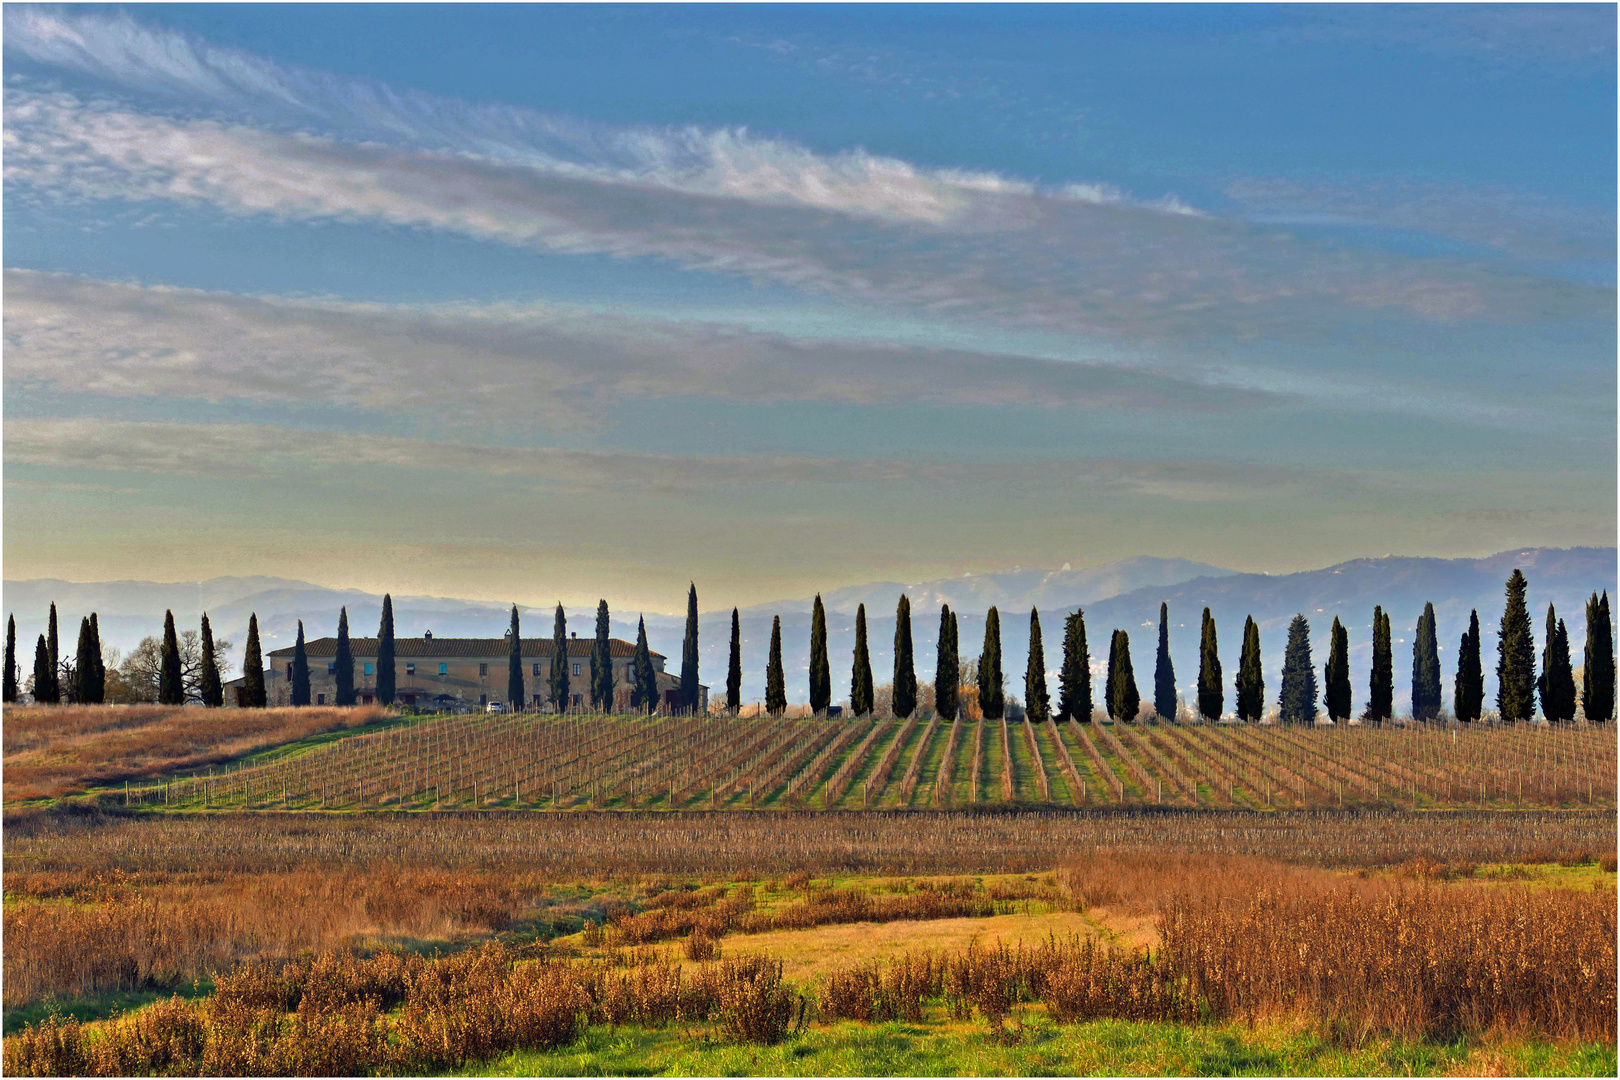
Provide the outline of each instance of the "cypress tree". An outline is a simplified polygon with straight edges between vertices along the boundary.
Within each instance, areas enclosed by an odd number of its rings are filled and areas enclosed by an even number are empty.
[[[956,718],[959,707],[959,678],[957,648],[954,638],[952,615],[947,605],[942,604],[936,654],[936,670],[934,684],[935,710],[937,716],[944,721],[952,721]]]
[[[681,699],[683,708],[695,715],[698,708],[700,691],[698,602],[694,581],[689,588],[686,628],[683,649],[681,680]]]
[[[769,650],[766,677],[766,710],[770,715],[778,716],[786,710],[785,679],[782,663],[780,616],[773,618],[773,626]]]
[[[1324,701],[1330,718],[1336,723],[1348,720],[1351,714],[1352,696],[1348,656],[1348,633],[1336,616],[1330,632],[1330,649],[1328,662],[1324,665]]]
[[[831,704],[830,666],[828,654],[825,610],[819,592],[814,599],[810,635],[810,648],[808,677],[810,706],[812,713],[819,715],[824,714]]]
[[[552,657],[549,679],[549,688],[553,705],[557,712],[565,712],[569,705],[570,677],[566,620],[563,606],[559,603],[555,609]]]
[[[507,705],[513,711],[520,711],[524,708],[526,697],[524,680],[519,611],[514,603],[510,616],[508,635],[508,668]],[[385,619],[391,624],[391,610],[386,606],[387,601],[385,597]],[[381,692],[381,666],[379,666],[379,695]],[[390,670],[392,667],[392,655],[390,655]],[[390,654],[392,654],[392,643],[390,639]]]
[[[1027,715],[1031,723],[1042,723],[1050,718],[1050,705],[1045,672],[1044,650],[1041,627],[1037,609],[1032,606],[1030,620],[1030,644],[1025,679],[1025,695]]]
[[[958,621],[956,613],[952,611],[949,616],[950,651],[949,658],[951,677],[951,699],[953,703],[953,716],[961,716],[961,672]]]
[[[999,720],[1003,718],[1005,705],[998,609],[992,605],[987,614],[984,646],[978,669],[978,684],[980,706],[984,720]]]
[[[376,701],[385,706],[393,704],[396,698],[396,657],[394,617],[390,595],[385,593],[379,626],[376,668]],[[518,673],[517,694],[512,694],[509,684],[509,700],[512,708],[519,709],[522,705],[521,663],[519,659],[516,669]],[[516,611],[514,607],[514,637],[516,636]]]
[[[645,628],[644,616],[638,622],[638,635],[634,654],[631,704],[634,709],[644,712],[654,712],[658,703],[658,694],[656,682],[656,671],[652,663]]]
[[[1083,610],[1077,610],[1066,617],[1062,664],[1060,668],[1058,714],[1060,720],[1072,719],[1080,723],[1091,723],[1093,704],[1090,664]]]
[[[1238,670],[1235,677],[1235,707],[1239,720],[1246,722],[1258,722],[1263,715],[1264,701],[1264,689],[1260,641],[1258,627],[1251,616],[1247,616],[1245,623]]]
[[[309,706],[312,701],[311,682],[308,662],[304,627],[302,621],[298,619],[295,643],[290,701],[292,706]],[[205,663],[204,678],[207,678],[208,658],[212,651],[211,635],[205,630],[205,642],[204,647]]]
[[[610,622],[609,609],[605,599],[600,599],[596,617],[595,639],[590,659],[590,696],[593,709],[599,712],[608,712],[612,711],[614,683],[610,647]]]
[[[1497,671],[1499,686],[1497,700],[1500,719],[1505,723],[1528,721],[1534,712],[1535,655],[1531,622],[1526,602],[1527,581],[1521,571],[1516,567],[1505,585],[1505,605],[1499,629],[1499,660]]]
[[[95,663],[91,643],[89,617],[81,617],[81,625],[76,646],[73,697],[74,701],[81,704],[92,703]]]
[[[171,705],[185,704],[178,643],[172,611],[167,611],[165,619],[164,636],[162,645],[159,690],[159,703]]]
[[[1130,655],[1128,632],[1116,628],[1111,639],[1109,670],[1105,691],[1109,714],[1117,722],[1134,723],[1140,709],[1140,696],[1134,677],[1134,671]]]
[[[1170,654],[1167,618],[1167,603],[1161,602],[1160,620],[1155,672],[1154,705],[1156,714],[1165,720],[1174,721],[1176,717],[1176,693],[1174,669]]]
[[[1562,723],[1572,721],[1575,711],[1575,691],[1568,646],[1567,631],[1562,620],[1556,619],[1553,606],[1549,603],[1547,636],[1542,659],[1542,675],[1538,678],[1537,685],[1544,716],[1549,723]]]
[[[264,708],[267,703],[265,679],[256,613],[251,612],[244,654],[243,671],[243,689],[247,707]],[[352,664],[350,674],[352,705]],[[339,624],[346,629],[346,618]]]
[[[741,690],[742,674],[741,670],[740,619],[738,608],[734,607],[732,614],[728,675],[726,684],[727,688],[727,710],[734,716],[738,713],[741,703]]]
[[[37,689],[42,685],[48,687],[51,675],[51,669],[47,644],[45,635],[41,633],[38,637],[34,667],[33,685],[36,689],[35,698],[36,702],[44,704],[38,696]]]
[[[1371,669],[1367,718],[1376,724],[1389,720],[1393,714],[1393,679],[1392,634],[1388,614],[1376,605],[1373,615]]]
[[[340,608],[340,615],[335,653],[335,684],[334,703],[339,706],[351,706],[356,704],[357,698],[354,679],[354,663],[351,649],[346,607]]]
[[[3,679],[3,703],[16,703],[19,692],[19,686],[16,659],[16,632],[14,615],[9,615],[4,661],[5,667]]]
[[[97,613],[93,611],[90,616],[90,623],[95,665],[94,699],[95,703],[105,703],[106,687],[105,662],[99,635],[99,625]]]
[[[1280,695],[1280,712],[1283,723],[1314,723],[1317,711],[1316,704],[1318,690],[1310,646],[1308,620],[1301,614],[1296,614],[1289,626],[1285,654]]]
[[[893,710],[895,717],[908,718],[916,708],[917,698],[917,682],[913,654],[911,609],[909,598],[902,593],[897,605],[894,657],[893,698]]]
[[[60,683],[59,667],[60,659],[57,609],[53,601],[49,609],[48,629],[46,637],[49,663],[49,673],[46,682],[46,690],[47,696],[44,700],[51,704],[61,703],[62,691]],[[36,692],[36,700],[39,700]]]
[[[1222,685],[1222,671],[1218,655],[1216,625],[1209,608],[1205,607],[1203,613],[1200,643],[1200,666],[1198,686],[1198,707],[1201,716],[1211,721],[1218,721],[1224,709],[1224,689]]]
[[[1454,682],[1454,712],[1458,722],[1477,722],[1481,717],[1483,702],[1483,677],[1481,665],[1481,647],[1479,623],[1477,611],[1471,611],[1470,624],[1461,637],[1458,651],[1457,670]]]
[[[851,697],[851,710],[857,716],[864,716],[872,713],[874,696],[873,675],[868,648],[867,630],[864,604],[859,604],[857,614],[854,654],[852,666]]]
[[[1427,722],[1437,718],[1442,707],[1441,694],[1441,673],[1436,636],[1436,618],[1432,603],[1426,602],[1416,628],[1413,646],[1413,681],[1412,686],[1413,716],[1415,720]]]
[[[199,678],[199,692],[205,707],[221,707],[223,703],[223,689],[219,673],[219,666],[209,619],[205,611],[201,619],[201,630],[202,668]],[[298,684],[298,661],[302,656],[302,625],[300,621],[299,652],[295,656],[293,704],[310,705],[307,659],[304,659],[303,677],[304,695],[302,702],[297,700]]]
[[[1589,723],[1606,723],[1613,718],[1615,695],[1615,664],[1613,632],[1606,589],[1600,599],[1595,592],[1586,605],[1586,639],[1583,664],[1583,682],[1581,696],[1582,711]]]

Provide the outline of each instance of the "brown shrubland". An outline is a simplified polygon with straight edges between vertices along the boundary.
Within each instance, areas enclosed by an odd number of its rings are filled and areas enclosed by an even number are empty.
[[[363,727],[389,715],[378,707],[334,708],[220,709],[150,705],[127,706],[7,706],[4,716],[5,801],[57,796],[130,781],[143,783],[165,776],[220,764],[262,749],[338,729]]]

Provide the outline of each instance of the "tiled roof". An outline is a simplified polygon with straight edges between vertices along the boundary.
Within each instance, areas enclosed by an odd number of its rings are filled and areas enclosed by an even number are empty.
[[[461,658],[505,660],[510,653],[507,638],[442,638],[396,637],[395,642],[395,658]],[[525,638],[521,640],[521,655],[527,658],[549,659],[553,655],[554,641],[549,638]],[[313,657],[336,656],[337,640],[334,636],[306,641],[306,655]],[[356,657],[376,657],[378,648],[378,638],[350,637],[351,654]],[[594,646],[594,638],[570,638],[567,643],[569,656],[588,657]],[[609,638],[610,655],[615,658],[629,658],[634,656],[634,644],[623,640]],[[271,651],[268,655],[280,659],[290,659],[295,652],[292,646]],[[651,657],[663,659],[663,654],[651,650]]]

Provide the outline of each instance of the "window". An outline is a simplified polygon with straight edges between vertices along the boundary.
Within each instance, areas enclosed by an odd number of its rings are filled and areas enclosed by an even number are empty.
[[[542,665],[536,662],[533,666],[533,676],[539,678],[542,674]]]
[[[373,663],[365,663],[363,666],[363,672],[365,676],[369,676],[373,675]]]
[[[447,674],[447,663],[440,663],[438,666],[438,673],[441,677]]]
[[[324,692],[319,694],[317,694],[317,705],[326,705]]]
[[[575,662],[572,666],[572,676],[578,676],[581,674],[581,665]]]
[[[488,663],[479,663],[479,676],[488,676]]]
[[[288,663],[286,669],[286,675],[289,682],[294,678],[294,664]]]
[[[483,706],[487,705],[487,696],[481,693],[479,701],[479,705]],[[486,667],[488,665],[480,665]]]
[[[406,675],[414,675],[416,665],[412,662],[407,662],[406,667]]]
[[[335,674],[336,668],[336,662],[329,662],[327,666],[327,671],[329,675]]]
[[[580,707],[582,703],[582,696],[577,694],[572,695],[573,703],[574,707]]]

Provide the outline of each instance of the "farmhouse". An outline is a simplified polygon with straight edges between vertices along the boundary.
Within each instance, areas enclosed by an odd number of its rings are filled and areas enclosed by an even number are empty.
[[[493,701],[508,703],[509,638],[435,638],[430,631],[419,638],[395,638],[395,695],[400,704],[452,708],[482,707]],[[522,639],[520,648],[526,701],[537,700],[549,709],[549,688],[554,642],[549,638]],[[336,700],[336,637],[326,637],[306,642],[312,705],[333,704]],[[363,705],[375,702],[378,638],[350,638],[357,700]],[[568,639],[569,708],[584,708],[589,698],[590,658],[595,639]],[[629,711],[633,678],[634,644],[617,638],[608,640],[614,679],[614,711]],[[268,703],[273,706],[290,703],[294,648],[272,650],[267,656],[265,680]],[[665,655],[651,651],[661,706],[669,710],[679,707],[680,677],[665,672]],[[699,711],[707,710],[707,687],[699,685]],[[240,678],[227,685],[227,696],[242,686]]]

